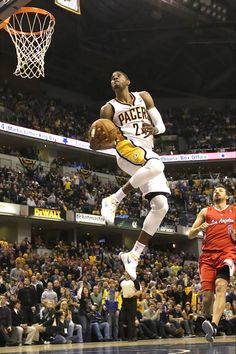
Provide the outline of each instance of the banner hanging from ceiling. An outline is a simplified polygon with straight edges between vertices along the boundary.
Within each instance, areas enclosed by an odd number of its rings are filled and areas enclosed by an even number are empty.
[[[64,9],[77,14],[80,15],[81,13],[80,4],[80,0],[55,0],[55,4],[63,8]]]

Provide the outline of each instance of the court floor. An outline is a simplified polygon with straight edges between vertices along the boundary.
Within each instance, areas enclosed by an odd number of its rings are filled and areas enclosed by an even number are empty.
[[[160,340],[151,340],[132,342],[117,342],[95,343],[76,344],[56,345],[23,346],[21,347],[8,347],[0,348],[0,354],[10,354],[14,353],[27,354],[31,353],[38,354],[49,354],[49,352],[54,352],[60,354],[183,354],[187,353],[196,354],[236,354],[236,336],[228,336],[226,337],[218,337],[213,344],[207,343],[204,338],[188,338]]]

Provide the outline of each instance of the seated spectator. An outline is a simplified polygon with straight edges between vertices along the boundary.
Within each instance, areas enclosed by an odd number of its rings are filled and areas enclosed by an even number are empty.
[[[184,332],[186,336],[190,336],[191,334],[191,333],[188,320],[185,320],[183,316],[181,304],[177,304],[174,308],[169,311],[169,317],[170,323],[173,323],[177,329],[178,328],[182,327],[183,328],[185,332]]]
[[[143,316],[141,312],[137,310],[136,314],[135,325],[137,329],[137,335],[142,339],[155,339],[159,338],[155,321],[150,318],[146,317],[148,316]],[[150,304],[150,306],[154,305],[154,302]],[[143,312],[147,312],[146,313],[150,310],[147,310]]]
[[[15,300],[13,304],[12,313],[12,327],[17,329],[17,341],[20,345],[24,344],[25,345],[31,345],[34,341],[37,342],[39,341],[39,334],[35,326],[28,326],[28,325],[24,317],[24,314],[21,309],[21,304],[20,300]],[[23,340],[22,342],[23,335],[25,335],[26,333],[26,337],[23,343]]]
[[[222,317],[219,323],[219,330],[220,332],[224,332],[227,335],[231,335],[236,334],[236,300],[234,300],[232,306],[230,302],[228,302],[226,303],[224,312]]]
[[[71,342],[76,342],[77,339],[81,344],[83,342],[82,331],[82,326],[79,324],[74,323],[72,319],[72,313],[69,308],[68,304],[66,300],[62,300],[60,304],[60,311],[62,311],[64,315],[66,327],[67,329],[67,335],[68,339],[72,340],[73,341]],[[76,333],[75,335],[76,339],[74,338],[72,339],[72,338],[75,332]]]
[[[234,315],[233,314],[232,306],[230,302],[226,302],[225,307],[223,314],[223,316],[226,320],[230,320]]]
[[[33,325],[40,334],[41,338],[43,338],[43,340],[48,341],[51,335],[51,327],[53,323],[55,316],[55,305],[54,301],[45,300],[43,305],[44,305],[40,311],[36,316],[35,321]]]
[[[49,341],[44,341],[44,344],[61,344],[72,343],[72,341],[66,338],[67,336],[67,326],[65,322],[65,317],[63,313],[63,311],[56,311],[55,314],[54,319],[49,331],[50,335],[49,336]]]
[[[191,304],[188,302],[187,301],[184,307],[184,311],[183,309],[182,313],[184,320],[187,320],[189,325],[190,331],[192,336],[195,336],[194,319],[194,313],[193,315]]]
[[[103,341],[110,341],[109,325],[108,323],[102,314],[98,310],[98,305],[95,303],[91,305],[90,310],[89,316],[90,322],[90,329],[92,337],[94,336],[95,339],[100,342]]]
[[[68,324],[66,318],[65,320],[65,315],[64,311],[60,310],[56,312],[55,311],[55,316],[50,330],[51,334],[51,338],[50,338],[49,342],[44,343],[47,344],[47,343],[54,344],[76,343],[82,342],[81,332],[80,334],[73,335],[72,331],[69,335],[68,330]]]
[[[7,303],[6,297],[4,295],[0,295],[0,347],[5,345],[10,346],[14,346],[19,344],[17,341],[17,329],[12,327],[12,321],[11,310],[8,308]]]
[[[231,287],[230,285],[229,290],[226,296],[226,301],[231,303],[232,305],[233,301],[236,301],[236,287],[232,286]]]
[[[150,328],[150,323],[153,327],[154,324],[154,332],[157,338],[158,337],[163,338],[167,338],[167,334],[165,331],[164,324],[160,319],[160,315],[162,302],[155,303],[154,301],[150,303],[149,308],[144,311],[141,324],[142,323],[147,324]],[[153,326],[152,324],[153,322]]]
[[[163,302],[158,304],[158,308],[160,313],[160,320],[164,325],[164,329],[167,336],[167,338],[170,334],[170,336],[179,338],[183,337],[184,333],[184,329],[178,326],[176,328],[175,324],[170,322],[169,319],[169,311],[170,311],[167,304],[165,300],[163,300]]]

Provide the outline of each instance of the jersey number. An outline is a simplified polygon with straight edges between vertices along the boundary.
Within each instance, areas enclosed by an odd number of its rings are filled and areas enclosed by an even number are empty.
[[[140,124],[134,123],[133,126],[135,129],[135,135],[137,136],[142,135],[142,128],[138,125]]]
[[[135,129],[135,135],[138,136],[142,135],[143,133],[142,128],[143,127],[138,124],[138,123],[134,123],[133,126]],[[145,138],[149,136],[148,132],[144,137]]]

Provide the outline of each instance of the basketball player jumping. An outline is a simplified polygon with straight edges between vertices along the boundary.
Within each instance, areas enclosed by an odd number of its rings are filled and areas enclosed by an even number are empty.
[[[204,237],[202,248],[202,254],[199,260],[199,266],[201,278],[201,282],[203,291],[203,306],[206,319],[202,325],[203,331],[205,332],[207,341],[213,342],[214,337],[217,333],[217,327],[224,310],[226,301],[226,291],[230,278],[233,274],[235,269],[236,251],[236,210],[235,206],[227,204],[228,198],[228,194],[223,184],[215,187],[213,194],[213,205],[202,209],[199,213],[189,233],[190,240],[198,236],[199,231],[203,231]],[[212,322],[210,320],[212,314]]]
[[[121,253],[120,257],[124,265],[126,270],[132,279],[136,279],[136,269],[140,255],[151,238],[155,233],[166,214],[168,210],[168,205],[167,196],[171,193],[164,174],[164,165],[157,154],[153,150],[153,135],[161,134],[165,132],[165,126],[160,114],[154,105],[153,99],[149,93],[145,91],[139,92],[129,92],[130,81],[127,75],[120,71],[115,71],[111,77],[111,87],[115,94],[115,98],[106,103],[101,109],[100,113],[100,117],[112,120],[114,124],[118,127],[120,133],[116,145],[117,164],[124,172],[128,173],[131,177],[127,183],[115,193],[108,197],[103,199],[101,213],[108,224],[113,224],[117,207],[124,197],[134,189],[139,188],[144,196],[150,203],[150,210],[144,221],[142,230],[132,250],[127,253]],[[100,148],[98,147],[89,145],[94,149]]]

